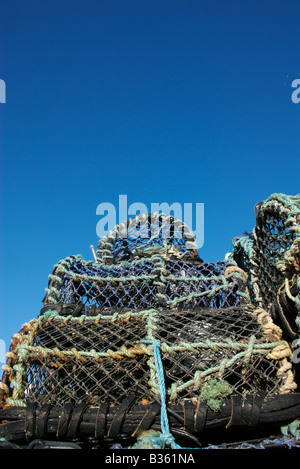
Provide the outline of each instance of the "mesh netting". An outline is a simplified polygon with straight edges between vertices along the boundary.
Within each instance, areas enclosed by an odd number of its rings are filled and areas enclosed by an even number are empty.
[[[199,261],[185,260],[180,258],[168,259],[164,252],[158,252],[150,257],[114,265],[86,262],[80,256],[67,258],[56,266],[50,277],[50,281],[44,303],[49,304],[63,303],[68,304],[85,305],[86,309],[94,305],[100,308],[144,308],[162,305],[170,307],[180,305],[194,307],[198,306],[215,308],[237,306],[245,295],[245,288],[242,284],[239,273],[226,270],[226,264],[222,262],[214,263],[203,263]]]
[[[130,392],[134,394],[138,402],[149,402],[160,393],[155,374],[152,345],[153,341],[159,341],[165,376],[165,383],[169,402],[178,402],[184,399],[197,399],[210,380],[222,380],[228,384],[228,395],[233,393],[243,395],[248,392],[252,393],[259,389],[264,389],[267,397],[294,387],[293,380],[287,384],[288,369],[281,360],[290,357],[290,350],[287,344],[280,340],[280,332],[264,314],[262,310],[244,309],[238,307],[223,309],[205,309],[180,311],[168,310],[150,310],[138,312],[131,311],[93,317],[64,318],[53,312],[32,321],[24,327],[17,339],[18,343],[14,360],[18,362],[16,381],[22,382],[8,403],[32,402],[41,405],[49,402],[61,406],[67,401],[77,404],[83,401],[95,404],[100,401],[115,405],[124,400]]]
[[[281,194],[272,194],[265,202],[258,204],[255,209],[256,213],[256,226],[250,235],[233,239],[234,250],[233,258],[242,269],[249,274],[249,288],[251,292],[251,298],[255,303],[266,307],[275,300],[279,289],[286,278],[292,283],[296,283],[300,273],[300,195],[294,196],[288,196]]]
[[[283,194],[273,194],[264,202],[257,204],[255,208],[256,216],[256,224],[253,232],[245,236],[233,239],[234,250],[229,257],[229,261],[243,269],[248,274],[248,291],[252,303],[268,309],[273,318],[283,329],[289,339],[295,339],[299,336],[300,326],[299,318],[300,310],[300,195],[292,196],[287,196]]]

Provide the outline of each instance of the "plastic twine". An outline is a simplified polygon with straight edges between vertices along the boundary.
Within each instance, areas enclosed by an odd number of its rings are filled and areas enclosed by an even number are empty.
[[[181,447],[180,445],[176,444],[174,436],[170,433],[168,418],[167,414],[166,397],[166,393],[164,377],[163,366],[160,351],[160,341],[158,340],[153,341],[149,340],[142,340],[146,343],[151,343],[153,349],[154,355],[155,366],[156,368],[159,387],[161,400],[161,438],[165,446],[170,446],[174,449],[180,449]]]

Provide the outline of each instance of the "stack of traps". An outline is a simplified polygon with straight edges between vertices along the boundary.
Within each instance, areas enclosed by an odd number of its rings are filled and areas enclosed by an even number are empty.
[[[24,325],[13,338],[0,386],[0,437],[22,446],[36,440],[76,443],[81,447],[107,448],[117,443],[131,448],[150,430],[161,431],[162,402],[166,404],[170,432],[180,445],[200,448],[209,445],[231,445],[238,440],[264,439],[271,434],[280,434],[281,427],[295,421],[300,415],[299,370],[293,347],[299,335],[300,285],[300,196],[273,195],[256,206],[256,224],[252,233],[234,239],[232,252],[227,254],[224,261],[209,263],[199,258],[191,230],[179,220],[162,214],[140,216],[118,226],[98,243],[96,260],[87,262],[80,256],[70,256],[54,266],[39,315]],[[163,369],[157,368],[157,353]]]

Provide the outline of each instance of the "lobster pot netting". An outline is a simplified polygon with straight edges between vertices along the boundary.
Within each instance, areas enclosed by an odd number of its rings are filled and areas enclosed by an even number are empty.
[[[72,256],[59,262],[50,276],[50,281],[44,301],[45,305],[54,304],[68,304],[85,305],[86,310],[91,310],[91,306],[99,308],[151,308],[159,305],[168,307],[181,306],[223,307],[236,306],[246,297],[245,277],[238,271],[227,270],[225,262],[203,263],[195,251],[196,244],[186,226],[170,217],[154,217],[154,220],[159,222],[159,233],[156,233],[157,227],[149,229],[148,215],[145,223],[141,224],[144,218],[137,217],[137,221],[128,223],[127,239],[118,237],[124,228],[118,226],[108,237],[100,241],[97,252],[98,258],[96,262],[87,262],[80,256]],[[132,230],[137,225],[144,236],[133,237]],[[147,236],[154,232],[153,238],[147,238]]]
[[[51,310],[26,324],[13,340],[14,347],[9,354],[10,364],[5,367],[13,391],[10,397],[6,396],[6,405],[2,413],[9,423],[2,425],[2,431],[12,440],[22,438],[29,442],[34,438],[50,438],[105,445],[120,442],[129,446],[150,429],[159,430],[161,423],[159,417],[162,401],[161,386],[155,353],[159,351],[163,369],[166,398],[172,433],[179,438],[188,438],[190,444],[195,445],[195,437],[205,442],[210,434],[213,441],[225,441],[233,437],[229,429],[239,427],[245,432],[250,428],[265,424],[276,426],[298,415],[300,403],[299,394],[291,398],[291,393],[297,388],[292,368],[290,347],[281,337],[281,331],[265,311],[250,305],[246,308],[234,307],[219,309],[155,309],[89,316],[62,316]]]
[[[224,395],[253,393],[258,389],[264,389],[267,396],[287,392],[295,387],[290,365],[291,352],[288,344],[280,339],[280,330],[272,322],[263,310],[255,310],[250,307],[246,310],[232,307],[227,309],[205,309],[180,311],[176,310],[151,310],[136,312],[131,311],[109,315],[99,315],[93,318],[82,316],[78,318],[62,317],[53,312],[27,324],[15,339],[18,344],[12,357],[16,364],[15,387],[12,397],[7,400],[8,404],[27,403],[64,405],[68,401],[75,403],[86,402],[94,405],[102,401],[116,405],[132,393],[139,403],[151,402],[160,395],[157,379],[152,345],[159,341],[165,375],[164,379],[169,403],[176,403],[186,399],[198,399],[201,393],[215,387],[217,404],[217,390],[220,383],[224,386]]]
[[[226,307],[238,305],[246,295],[245,280],[240,273],[226,269],[226,264],[222,262],[214,263],[202,263],[196,260],[192,262],[180,258],[166,259],[164,255],[158,253],[151,257],[115,265],[98,264],[86,262],[79,256],[68,258],[58,264],[52,275],[45,299],[45,305],[70,304],[80,306],[77,310],[81,311],[80,305],[85,307],[85,311],[92,311],[92,306],[103,310],[110,308],[151,308],[159,305],[169,307],[189,305],[195,307]]]
[[[249,275],[249,288],[252,302],[267,307],[276,299],[280,288],[284,282],[291,290],[294,286],[294,294],[298,294],[300,287],[299,283],[300,263],[300,195],[294,196],[287,196],[283,194],[273,194],[264,202],[257,204],[255,208],[256,218],[256,224],[253,232],[246,236],[234,238],[233,243],[234,248],[231,259]]]
[[[300,395],[296,393],[297,379],[287,332],[295,333],[297,322],[297,268],[298,228],[294,204],[292,214],[273,200],[258,208],[256,227],[251,235],[233,239],[234,249],[224,261],[209,263],[199,258],[192,233],[180,220],[156,214],[143,215],[118,226],[107,236],[100,240],[95,261],[86,261],[80,256],[71,256],[56,264],[50,276],[43,307],[38,317],[25,324],[13,338],[0,389],[2,398],[2,418],[6,422],[0,426],[0,435],[14,439],[48,438],[113,443],[125,438],[127,442],[143,436],[149,430],[160,430],[163,404],[167,406],[172,434],[194,438],[230,439],[230,428],[240,427],[247,431],[267,424],[277,426],[299,417]],[[288,300],[289,315],[282,315],[282,301],[277,295],[283,283],[294,296]]]

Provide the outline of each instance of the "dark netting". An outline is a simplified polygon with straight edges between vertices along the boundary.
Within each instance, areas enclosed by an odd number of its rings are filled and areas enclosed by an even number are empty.
[[[20,406],[19,419],[28,418],[22,409],[35,409],[43,423],[43,437],[50,437],[51,426],[55,425],[58,434],[61,413],[79,408],[93,413],[82,415],[92,424],[101,426],[101,441],[110,441],[114,414],[125,406],[124,415],[115,435],[116,440],[122,435],[130,441],[134,428],[137,436],[153,427],[153,420],[158,414],[162,397],[154,351],[155,344],[159,344],[166,394],[166,403],[172,415],[172,409],[177,414],[189,412],[193,421],[197,417],[199,426],[190,424],[193,428],[192,434],[199,435],[212,424],[219,431],[224,430],[224,421],[228,425],[244,425],[248,418],[256,422],[263,406],[275,401],[279,409],[275,419],[285,420],[286,404],[290,413],[296,412],[297,400],[287,404],[281,396],[295,389],[290,360],[290,350],[287,343],[280,340],[280,329],[275,326],[267,313],[248,305],[247,307],[182,309],[149,309],[142,311],[117,311],[94,316],[66,317],[58,315],[56,311],[50,311],[25,325],[15,339],[7,381],[13,388],[12,396],[6,399],[6,404],[13,409]],[[253,410],[240,421],[238,417],[246,395],[250,403],[260,409],[258,416],[252,416]],[[82,426],[80,436],[83,440],[90,437],[90,427]],[[172,430],[176,433],[182,431],[182,420],[174,420]],[[50,409],[56,417],[46,430]],[[105,415],[105,420],[99,422],[97,415],[101,408]],[[32,437],[38,437],[37,428],[32,428]],[[27,429],[26,424],[20,433],[25,437]],[[78,436],[78,430],[73,436]]]
[[[259,279],[259,286],[264,307],[273,301],[276,296],[278,289],[284,281],[284,274],[278,270],[277,265],[278,261],[282,260],[285,254],[290,248],[292,243],[295,239],[296,233],[291,231],[286,223],[288,214],[281,214],[277,211],[269,209],[258,215],[255,230],[256,239],[254,252],[255,252],[253,261],[257,264],[256,274]]]
[[[248,275],[247,285],[251,302],[268,309],[273,318],[282,328],[289,339],[297,338],[300,328],[299,318],[300,290],[299,276],[300,268],[300,196],[287,196],[283,194],[273,194],[264,202],[257,204],[255,208],[256,218],[256,224],[252,233],[233,239],[233,252],[227,257],[227,261],[242,268]]]
[[[179,259],[175,257],[170,259],[165,259],[162,254],[158,253],[152,257],[114,265],[87,262],[78,256],[65,259],[56,266],[51,276],[44,304],[67,303],[86,306],[86,310],[93,305],[102,308],[112,307],[149,308],[160,305],[171,306],[178,305],[194,307],[200,306],[213,308],[236,306],[243,300],[245,287],[241,283],[240,278],[232,273],[226,275],[226,263],[222,262],[212,263],[205,263],[198,261]]]
[[[87,442],[96,432],[98,445],[114,441],[133,441],[147,430],[159,428],[161,394],[153,345],[159,344],[166,390],[166,400],[173,434],[190,438],[207,438],[212,428],[215,440],[228,437],[227,427],[258,425],[262,416],[270,424],[285,422],[286,418],[297,415],[300,397],[288,398],[290,392],[295,388],[288,344],[280,340],[280,329],[275,326],[267,313],[248,304],[247,307],[185,309],[150,309],[142,311],[117,311],[93,316],[59,316],[56,311],[48,312],[24,325],[19,334],[15,336],[10,358],[10,369],[7,373],[7,382],[13,389],[11,397],[7,398],[4,414],[14,425],[4,424],[0,429],[0,435],[9,434],[12,440],[40,438],[51,438]],[[65,418],[68,424],[64,431],[60,424]],[[11,434],[12,428],[18,429],[17,434]],[[31,426],[33,417],[37,425]],[[272,414],[275,405],[277,412]]]
[[[222,377],[232,389],[229,394],[233,393],[242,395],[247,392],[253,392],[257,389],[265,389],[266,395],[276,394],[283,385],[284,380],[277,379],[281,364],[277,359],[273,361],[266,357],[280,342],[271,340],[270,345],[264,345],[267,336],[262,332],[262,327],[253,311],[235,307],[226,309],[170,310],[150,310],[139,312],[117,312],[113,315],[101,315],[91,318],[86,316],[66,319],[54,313],[43,316],[24,329],[18,356],[26,377],[21,394],[26,402],[33,402],[40,405],[51,402],[61,406],[68,400],[77,405],[82,401],[94,404],[98,402],[108,402],[115,405],[126,398],[130,389],[136,397],[137,401],[152,400],[153,396],[159,396],[155,382],[151,383],[151,373],[154,365],[148,362],[152,355],[152,349],[148,344],[149,336],[160,341],[165,375],[165,380],[170,402],[190,398],[198,398],[202,383],[196,386],[194,381],[198,379],[204,382],[220,377],[220,368]],[[249,360],[244,359],[248,352]]]

